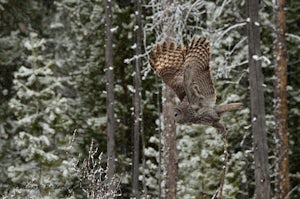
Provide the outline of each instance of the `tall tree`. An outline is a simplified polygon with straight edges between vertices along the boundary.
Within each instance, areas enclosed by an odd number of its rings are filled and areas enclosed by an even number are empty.
[[[164,85],[163,88],[163,94],[162,96],[164,100],[163,105],[163,129],[162,133],[163,147],[163,152],[164,166],[165,170],[164,179],[165,184],[164,187],[164,198],[172,199],[176,198],[177,175],[178,173],[177,168],[177,164],[176,141],[176,128],[173,117],[173,107],[175,103],[175,95],[173,91],[169,88]]]
[[[134,86],[135,90],[134,97],[134,131],[133,140],[134,144],[133,153],[133,172],[132,187],[132,191],[133,197],[138,198],[139,198],[139,188],[138,184],[139,170],[139,138],[141,130],[141,76],[141,71],[140,73],[141,63],[140,56],[142,52],[141,45],[142,47],[142,25],[141,14],[142,10],[141,5],[141,0],[136,0],[135,2],[136,10],[135,8],[136,26],[135,31],[136,53],[135,65]]]
[[[259,8],[259,0],[254,0],[252,1],[246,1],[247,16],[248,16],[247,20],[248,48],[249,77],[250,87],[251,109],[251,119],[253,139],[254,156],[255,166],[255,194],[257,199],[266,199],[270,198],[270,181],[268,171],[268,151],[266,130],[265,115],[265,109],[263,87],[263,76],[261,67],[260,54],[260,34],[258,14]]]
[[[287,90],[286,92],[287,84],[287,57],[285,37],[286,29],[285,4],[285,0],[275,0],[274,3],[275,31],[275,51],[274,49],[275,57],[275,74],[276,78],[275,83],[275,102],[276,134],[276,181],[275,186],[276,194],[276,198],[279,199],[283,198],[288,199],[289,187],[289,175],[288,152],[289,148],[288,143],[288,138],[287,115],[288,110],[287,105]]]
[[[14,150],[10,155],[13,160],[6,170],[8,174],[11,189],[8,191],[12,194],[17,193],[16,197],[42,197],[51,196],[61,198],[68,189],[65,185],[75,180],[72,178],[73,170],[71,161],[72,151],[66,147],[69,146],[70,130],[74,124],[72,111],[74,100],[68,96],[69,87],[67,78],[63,76],[56,60],[52,58],[51,54],[46,47],[51,41],[43,38],[39,40],[39,35],[35,33],[30,33],[29,39],[24,40],[24,45],[29,54],[25,63],[15,72],[14,76],[13,87],[16,93],[13,98],[9,100],[9,107],[13,110],[14,118],[13,124],[14,130],[9,146]],[[25,188],[25,187],[40,187],[34,191]],[[58,192],[54,187],[62,187]],[[19,188],[24,187],[24,190]]]
[[[106,0],[105,11],[105,69],[106,81],[107,81],[106,85],[107,97],[106,101],[107,111],[107,153],[108,159],[107,166],[108,170],[107,172],[108,182],[113,185],[112,180],[115,173],[115,127],[114,104],[114,82],[113,61],[112,38],[112,5],[111,0]],[[114,186],[109,187],[109,192],[113,193]]]
[[[162,132],[164,168],[165,168],[164,175],[164,198],[171,199],[176,198],[177,186],[177,177],[178,171],[177,166],[176,139],[176,128],[173,116],[173,107],[175,103],[175,94],[170,88],[163,84],[162,96],[163,100],[163,130]],[[170,16],[173,14],[168,9],[166,14],[168,18],[163,25],[163,32],[166,36],[168,40],[176,35],[175,34],[172,24],[174,24],[174,18]],[[165,0],[165,6],[168,7],[174,6],[173,0]]]

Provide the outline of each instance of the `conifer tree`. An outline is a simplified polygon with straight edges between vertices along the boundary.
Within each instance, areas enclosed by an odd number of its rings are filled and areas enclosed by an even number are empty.
[[[68,112],[73,101],[65,95],[67,79],[58,73],[58,67],[54,60],[48,59],[45,53],[47,40],[39,38],[38,34],[32,32],[29,39],[24,41],[24,45],[29,52],[27,59],[27,63],[20,67],[14,75],[13,87],[16,93],[9,103],[10,108],[14,111],[14,127],[14,136],[10,147],[15,150],[13,154],[15,160],[8,169],[8,175],[13,184],[21,189],[12,189],[10,194],[20,194],[20,197],[27,197],[34,193],[36,197],[41,196],[54,195],[58,196],[69,189],[69,187],[72,183],[73,166],[70,157],[71,152],[69,146],[69,142],[72,135],[72,129],[73,121]]]

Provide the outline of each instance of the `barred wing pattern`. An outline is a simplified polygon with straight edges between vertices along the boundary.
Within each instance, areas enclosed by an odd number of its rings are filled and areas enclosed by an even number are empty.
[[[170,43],[170,45],[165,42],[161,45],[157,45],[156,49],[150,52],[150,64],[152,68],[158,76],[162,78],[163,82],[170,87],[171,87],[181,101],[186,95],[183,82],[183,76],[184,70],[183,66],[185,54],[185,49],[180,45],[176,46],[174,42]]]
[[[213,81],[211,75],[209,63],[209,58],[210,54],[209,49],[209,42],[204,38],[201,37],[197,40],[193,40],[189,46],[187,47],[185,60],[184,63],[184,86],[187,97],[189,103],[192,108],[211,107],[215,106],[216,100],[216,92]]]
[[[209,63],[209,58],[210,54],[209,49],[209,42],[204,38],[201,37],[197,40],[193,40],[186,48],[182,48],[180,45],[175,48],[174,42],[169,45],[166,42],[161,45],[157,45],[156,49],[151,52],[150,57],[150,64],[153,70],[158,74],[167,85],[173,89],[182,102],[178,105],[174,107],[174,120],[180,124],[202,124],[212,126],[225,136],[226,130],[224,125],[219,122],[222,114],[229,111],[238,110],[243,108],[243,104],[239,103],[234,103],[216,106],[216,92],[212,78]]]

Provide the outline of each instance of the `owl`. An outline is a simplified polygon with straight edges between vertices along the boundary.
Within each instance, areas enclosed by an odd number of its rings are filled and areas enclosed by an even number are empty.
[[[150,60],[149,60],[151,67],[167,86],[169,86],[177,95],[181,102],[180,104],[174,107],[174,117],[176,123],[183,124],[200,124],[212,126],[217,129],[217,131],[223,134],[227,131],[225,127],[220,121],[222,114],[228,111],[238,110],[243,108],[243,103],[233,103],[222,105],[216,105],[216,92],[211,75],[209,63],[210,56],[209,43],[205,38],[201,37],[198,39],[193,39],[192,42],[185,47],[181,45],[177,45],[173,42],[169,43],[165,42],[162,45],[158,44],[150,53]]]

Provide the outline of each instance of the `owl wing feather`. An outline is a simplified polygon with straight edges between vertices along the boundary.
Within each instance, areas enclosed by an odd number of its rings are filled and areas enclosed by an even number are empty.
[[[181,101],[183,100],[186,95],[183,82],[183,78],[184,70],[183,66],[185,54],[186,50],[180,45],[176,45],[173,41],[168,45],[165,41],[162,45],[158,44],[155,50],[150,51],[150,63],[151,67],[162,80],[168,86],[173,90]]]
[[[201,37],[197,40],[193,39],[191,43],[186,50],[186,54],[184,64],[184,79],[183,81],[186,94],[190,105],[194,108],[198,108],[207,106],[211,107],[215,105],[216,101],[216,92],[213,81],[211,75],[209,63],[209,58],[210,54],[209,49],[209,42],[205,38]]]

